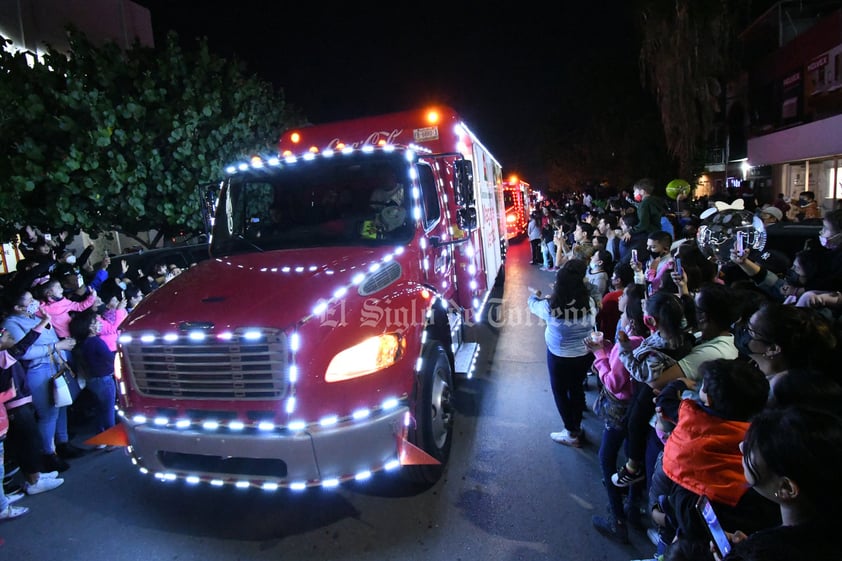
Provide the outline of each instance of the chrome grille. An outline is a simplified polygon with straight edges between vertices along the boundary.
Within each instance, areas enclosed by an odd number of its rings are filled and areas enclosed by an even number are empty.
[[[132,334],[132,342],[124,343],[122,348],[135,388],[144,395],[151,397],[224,400],[255,400],[280,399],[286,396],[288,389],[286,336],[277,330],[263,330],[261,337],[253,340],[244,338],[238,333],[228,340],[210,336],[201,341],[194,341],[182,334],[174,341],[165,341],[156,333],[152,342],[140,342],[140,334],[149,339],[150,333]]]

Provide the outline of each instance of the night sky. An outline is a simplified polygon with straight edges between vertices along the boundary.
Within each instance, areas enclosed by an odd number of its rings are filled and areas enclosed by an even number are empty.
[[[436,102],[451,105],[501,163],[505,175],[516,173],[536,187],[545,187],[545,139],[590,108],[585,100],[591,88],[613,88],[622,96],[625,89],[641,89],[636,73],[637,48],[634,42],[633,18],[625,0],[552,3],[536,9],[536,2],[506,2],[503,7],[468,8],[457,2],[393,2],[297,3],[241,0],[236,2],[206,1],[134,0],[150,9],[156,43],[172,28],[186,45],[195,44],[194,37],[206,36],[212,51],[227,58],[236,56],[246,64],[247,70],[274,84],[313,123],[405,110]]]

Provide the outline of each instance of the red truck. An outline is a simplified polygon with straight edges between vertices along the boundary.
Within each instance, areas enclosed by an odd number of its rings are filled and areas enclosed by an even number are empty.
[[[527,232],[527,227],[531,212],[533,209],[532,192],[529,184],[521,180],[515,176],[513,176],[503,183],[504,202],[506,218],[506,235],[509,240],[525,236]]]
[[[165,481],[265,489],[331,487],[350,480],[364,480],[379,471],[397,469],[413,481],[433,483],[441,476],[453,443],[455,375],[471,376],[479,347],[471,330],[480,320],[492,289],[502,276],[506,246],[501,166],[450,107],[435,107],[288,130],[279,141],[279,153],[229,166],[217,196],[210,245],[211,256],[149,294],[122,324],[117,361],[120,418],[130,456],[141,471]]]

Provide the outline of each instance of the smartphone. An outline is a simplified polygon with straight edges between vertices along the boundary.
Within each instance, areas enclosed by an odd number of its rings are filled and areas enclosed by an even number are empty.
[[[705,496],[701,496],[696,503],[696,507],[706,526],[709,534],[720,557],[724,558],[731,551],[731,544],[725,532],[721,526],[710,502]]]
[[[736,237],[736,250],[738,255],[742,255],[744,251],[744,232],[737,232]]]
[[[636,249],[632,249],[631,254],[631,260],[633,263],[638,262],[638,253]]]
[[[674,270],[678,275],[682,275],[683,270],[682,269],[681,260],[679,257],[675,257],[674,260]]]

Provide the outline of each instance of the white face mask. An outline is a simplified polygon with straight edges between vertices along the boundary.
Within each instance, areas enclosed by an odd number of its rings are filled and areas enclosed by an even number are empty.
[[[819,236],[819,240],[821,245],[826,248],[831,249],[835,249],[838,244],[838,241],[842,233],[828,237],[824,236]]]
[[[76,263],[76,256],[74,255],[70,255],[65,259],[65,263],[66,263],[71,265]]]
[[[33,315],[39,310],[40,304],[37,300],[32,300],[28,305],[26,309],[26,313],[30,315]]]

